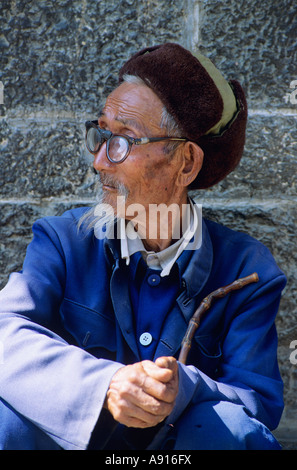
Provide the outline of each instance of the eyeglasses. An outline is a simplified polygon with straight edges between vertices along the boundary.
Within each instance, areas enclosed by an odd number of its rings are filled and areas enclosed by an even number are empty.
[[[97,121],[88,121],[85,123],[86,131],[85,142],[90,153],[95,154],[99,151],[105,141],[107,144],[106,153],[110,162],[117,163],[123,162],[128,156],[131,150],[133,144],[136,145],[141,145],[153,142],[157,142],[165,140],[178,141],[185,141],[188,139],[173,137],[133,138],[125,135],[117,135],[107,130],[102,129],[98,126]]]

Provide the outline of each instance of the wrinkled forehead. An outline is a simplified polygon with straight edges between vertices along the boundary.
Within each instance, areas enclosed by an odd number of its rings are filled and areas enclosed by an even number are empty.
[[[116,120],[128,125],[130,125],[141,131],[149,130],[152,132],[160,131],[160,127],[163,105],[161,101],[153,91],[148,87],[144,85],[139,85],[127,83],[122,83],[119,87],[114,90],[107,98],[103,111],[103,115],[110,120]]]

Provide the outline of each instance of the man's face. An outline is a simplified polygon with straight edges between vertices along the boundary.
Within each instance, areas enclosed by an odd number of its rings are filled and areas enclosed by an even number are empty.
[[[181,195],[181,189],[177,184],[177,173],[180,167],[180,159],[177,151],[172,159],[164,150],[165,141],[137,146],[133,145],[130,153],[126,160],[120,164],[112,163],[107,159],[105,143],[94,157],[94,168],[100,173],[100,177],[103,187],[103,200],[116,210],[117,196],[121,195],[122,191],[118,186],[122,185],[125,189],[126,195],[126,207],[135,203],[140,204],[147,210],[149,204],[158,204],[185,203],[185,194]],[[123,83],[115,90],[109,96],[101,116],[98,121],[99,126],[110,131],[115,134],[124,134],[134,138],[147,137],[164,137],[166,131],[160,128],[161,115],[163,106],[159,99],[149,87],[132,84]]]

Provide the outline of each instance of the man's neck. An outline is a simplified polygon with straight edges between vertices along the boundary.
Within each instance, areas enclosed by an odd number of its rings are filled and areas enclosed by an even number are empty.
[[[180,205],[176,204],[172,204],[168,206],[162,204],[158,205],[154,204],[150,205],[147,210],[137,214],[137,216],[131,220],[127,222],[133,225],[134,229],[142,240],[144,246],[147,251],[159,252],[165,249],[182,237],[190,222],[190,217],[189,202]]]

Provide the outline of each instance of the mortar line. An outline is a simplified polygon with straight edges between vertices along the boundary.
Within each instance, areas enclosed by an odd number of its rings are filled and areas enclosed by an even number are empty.
[[[275,207],[279,205],[296,205],[297,201],[297,198],[279,199],[260,199],[256,198],[248,199],[230,199],[214,198],[208,199],[200,198],[195,195],[192,195],[193,199],[199,204],[206,208],[211,207],[224,207],[231,208],[251,206]],[[19,205],[30,204],[38,206],[68,203],[73,204],[96,204],[96,200],[89,198],[81,198],[77,199],[65,198],[60,198],[42,198],[38,199],[30,198],[23,199],[15,198],[0,199],[0,205],[4,205],[8,204],[15,205]]]

